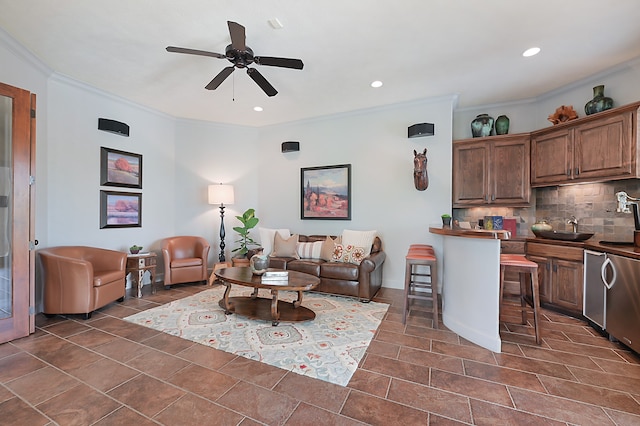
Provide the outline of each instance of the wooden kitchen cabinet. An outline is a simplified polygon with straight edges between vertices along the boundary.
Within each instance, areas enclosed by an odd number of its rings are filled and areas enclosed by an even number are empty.
[[[541,304],[545,307],[556,309],[576,317],[582,317],[583,293],[583,260],[584,252],[582,248],[562,245],[546,244],[531,242],[527,242],[526,249],[527,257],[538,264],[538,273]]]
[[[639,102],[557,125],[553,127],[537,131],[531,133],[531,186],[537,187],[571,183],[603,181],[640,177],[638,155],[637,115]]]
[[[530,145],[529,134],[518,134],[461,140],[453,142],[453,207],[463,208],[473,206],[484,206],[488,205],[505,206],[528,206],[530,202]]]

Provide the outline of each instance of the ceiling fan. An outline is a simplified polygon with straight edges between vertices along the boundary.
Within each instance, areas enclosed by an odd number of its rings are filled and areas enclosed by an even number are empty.
[[[262,75],[257,69],[248,67],[253,63],[260,65],[282,67],[296,69],[303,69],[303,63],[300,59],[260,56],[254,56],[252,49],[245,44],[246,37],[245,32],[245,27],[235,22],[227,21],[231,39],[231,44],[226,47],[225,54],[180,47],[169,46],[165,49],[169,52],[189,54],[205,56],[229,60],[233,65],[225,68],[212,79],[205,87],[207,90],[214,90],[237,68],[246,68],[248,74],[269,97],[275,96],[278,92]]]

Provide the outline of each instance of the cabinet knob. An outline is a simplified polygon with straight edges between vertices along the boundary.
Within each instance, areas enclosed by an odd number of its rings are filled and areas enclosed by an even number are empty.
[[[495,201],[496,197],[495,199],[495,194],[492,194],[491,199],[493,201]]]
[[[571,175],[571,170],[572,169],[568,168],[566,173],[567,177],[570,177]]]
[[[578,176],[580,172],[579,173],[579,169],[577,166],[575,169],[575,176]]]

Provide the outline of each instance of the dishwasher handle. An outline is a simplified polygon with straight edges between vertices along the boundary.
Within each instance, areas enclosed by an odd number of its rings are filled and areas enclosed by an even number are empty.
[[[601,277],[604,284],[607,289],[611,289],[615,283],[617,275],[616,270],[614,266],[609,257],[607,257],[603,263],[601,269]],[[612,271],[612,277],[611,282],[608,282],[606,278],[606,269],[609,265]]]

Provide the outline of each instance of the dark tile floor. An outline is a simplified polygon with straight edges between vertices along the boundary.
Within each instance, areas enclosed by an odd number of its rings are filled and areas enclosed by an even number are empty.
[[[0,425],[258,425],[350,425],[363,424],[386,425],[466,424],[491,425],[640,425],[640,357],[602,337],[583,322],[548,311],[543,311],[542,346],[535,345],[532,328],[517,324],[517,316],[505,309],[502,326],[503,351],[498,355],[465,341],[441,325],[439,330],[433,329],[428,306],[414,306],[405,327],[401,322],[401,290],[383,289],[375,299],[392,305],[347,388],[308,378],[126,322],[120,318],[209,288],[201,285],[184,285],[107,306],[85,321],[78,317],[48,319],[38,315],[36,334],[0,346]]]

